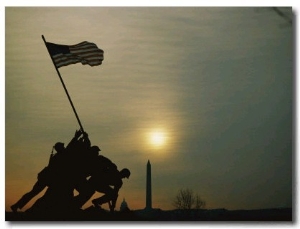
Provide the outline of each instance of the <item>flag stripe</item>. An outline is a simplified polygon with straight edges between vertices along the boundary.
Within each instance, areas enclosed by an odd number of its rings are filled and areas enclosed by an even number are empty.
[[[54,60],[58,60],[56,61],[63,59],[86,59],[88,58],[77,56],[78,55],[69,54],[61,55],[63,54],[58,54],[54,56],[53,55]],[[97,55],[90,55],[89,54],[88,59],[98,59],[99,61],[99,56]]]
[[[87,57],[91,55],[97,56],[99,57],[103,57],[103,53],[99,53],[94,51],[82,51],[78,52],[80,51],[75,52],[71,51],[71,55],[72,54],[80,56],[87,56]]]
[[[76,45],[72,45],[68,47],[73,48],[75,49],[78,48],[88,47],[92,47],[97,48],[97,46],[93,43],[87,42],[83,42]]]
[[[104,51],[96,46],[96,44],[85,41],[74,45],[67,46],[65,45],[60,45],[51,43],[47,43],[47,45],[49,52],[52,57],[57,68],[64,66],[70,65],[71,64],[82,63],[83,65],[87,65],[94,66],[101,65],[104,58],[103,53],[104,55]]]
[[[68,46],[71,47],[78,47],[86,44],[90,44],[95,45],[95,44],[90,42],[84,41],[83,42],[73,45]]]
[[[55,62],[57,67],[67,66],[67,65],[71,64],[75,64],[80,62],[83,64],[88,64],[92,66],[100,65],[102,62],[103,61],[98,59],[100,58],[97,56],[93,57],[89,57],[88,60],[85,58],[81,58],[77,56],[71,55],[73,54],[69,54],[61,55],[63,54],[59,54],[53,57],[53,58]]]

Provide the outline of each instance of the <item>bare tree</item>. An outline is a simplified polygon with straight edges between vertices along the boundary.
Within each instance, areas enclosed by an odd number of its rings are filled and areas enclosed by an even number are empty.
[[[187,188],[185,189],[180,189],[175,197],[173,201],[173,206],[178,209],[186,210],[195,209],[200,209],[204,207],[205,206],[205,202],[201,199],[199,195],[194,193],[193,190]]]
[[[206,202],[203,200],[201,198],[198,194],[196,194],[195,199],[195,209],[201,209],[205,207],[206,206]]]

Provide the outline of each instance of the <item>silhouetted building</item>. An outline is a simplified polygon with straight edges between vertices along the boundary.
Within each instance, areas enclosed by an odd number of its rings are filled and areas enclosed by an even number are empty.
[[[127,201],[126,203],[125,198],[123,198],[123,200],[120,206],[120,211],[124,211],[128,209],[129,209],[128,206]]]
[[[148,161],[147,166],[146,185],[146,209],[152,209],[152,194],[151,177],[151,165],[149,160]]]

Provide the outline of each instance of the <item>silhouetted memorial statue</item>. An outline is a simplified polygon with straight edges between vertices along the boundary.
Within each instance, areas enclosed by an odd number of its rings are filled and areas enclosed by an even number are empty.
[[[87,133],[80,130],[76,130],[75,135],[67,146],[68,147],[64,147],[64,143],[58,142],[53,146],[48,165],[38,174],[38,179],[32,190],[24,195],[18,202],[11,206],[12,211],[16,213],[18,209],[22,209],[31,199],[37,195],[47,187],[47,189],[43,196],[38,199],[26,212],[41,214],[55,213],[55,214],[75,212],[81,210],[82,205],[86,203],[93,195],[97,191],[105,194],[101,197],[93,200],[93,205],[98,206],[104,203],[109,203],[110,210],[114,212],[119,190],[123,184],[122,179],[130,176],[130,171],[126,169],[118,171],[117,167],[110,159],[98,154],[102,150],[97,146],[92,146]],[[74,197],[74,190],[78,191],[78,195]],[[55,154],[52,153],[55,149]]]
[[[49,163],[38,175],[38,179],[32,190],[24,195],[19,201],[11,206],[13,212],[23,208],[29,201],[47,187],[45,194],[36,201],[27,211],[40,214],[43,213],[67,212],[79,210],[86,201],[91,198],[95,191],[104,192],[104,196],[93,201],[96,205],[100,205],[106,202],[110,202],[110,210],[114,210],[119,190],[123,184],[122,179],[131,175],[128,169],[124,169],[119,172],[116,165],[103,156],[99,155],[100,148],[97,146],[92,146],[87,134],[84,130],[71,98],[60,74],[59,68],[71,64],[79,63],[86,64],[93,66],[101,65],[103,60],[103,50],[100,49],[93,43],[85,41],[75,45],[61,45],[48,42],[42,34],[42,38],[50,56],[74,113],[81,130],[76,130],[75,135],[66,148],[63,143],[59,142],[53,147],[57,152],[53,156],[53,148],[50,158]],[[79,194],[74,198],[74,190],[77,190]],[[110,185],[115,187],[111,189]]]

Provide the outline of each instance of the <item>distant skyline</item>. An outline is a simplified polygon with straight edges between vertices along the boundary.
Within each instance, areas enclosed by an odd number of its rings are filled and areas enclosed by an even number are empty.
[[[118,209],[124,197],[130,209],[141,209],[145,207],[146,162],[150,159],[152,167],[152,208],[173,209],[172,199],[180,188],[192,188],[207,202],[206,208],[246,209],[292,207],[293,123],[293,33],[293,28],[270,8],[243,7],[239,8],[207,7],[152,7],[49,7],[21,8],[5,7],[5,209],[10,210],[9,206],[30,189],[36,180],[37,173],[46,166],[52,147],[57,141],[68,142],[79,127],[40,35],[45,35],[47,41],[59,44],[72,45],[86,40],[97,44],[105,52],[102,66],[90,67],[79,64],[63,67],[60,70],[83,125],[93,144],[99,146],[103,155],[108,157],[121,168],[127,167],[132,171],[130,179],[126,180],[120,192],[117,204]],[[292,15],[291,8],[281,8],[286,14]]]

